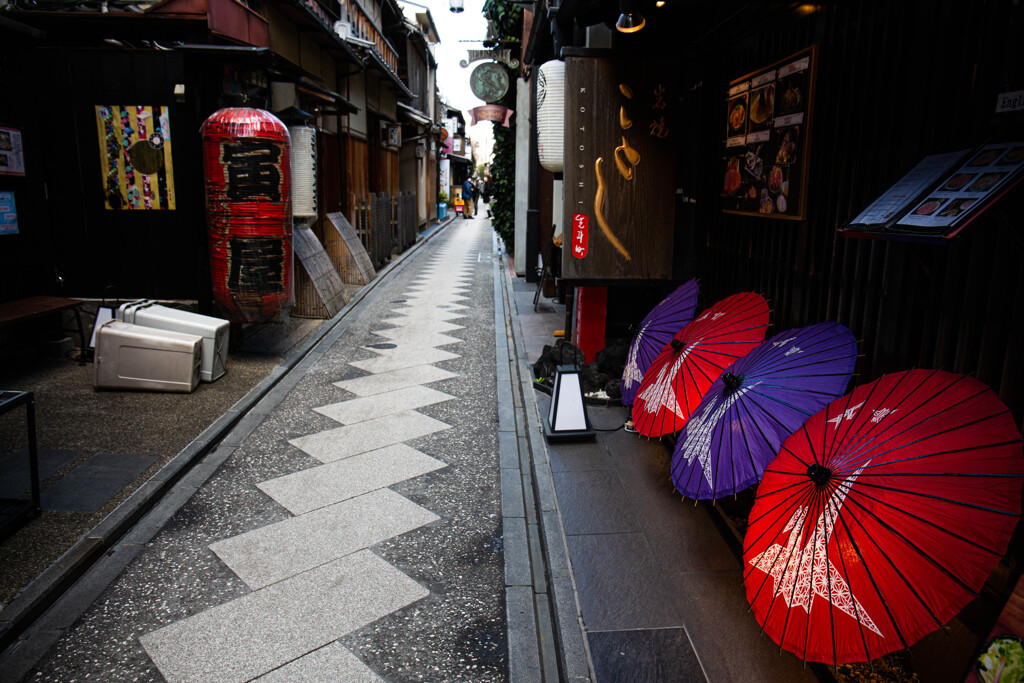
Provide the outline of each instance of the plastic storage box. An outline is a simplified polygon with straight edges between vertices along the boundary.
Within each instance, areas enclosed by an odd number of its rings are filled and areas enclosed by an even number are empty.
[[[221,319],[159,305],[150,300],[139,300],[120,305],[115,318],[127,323],[199,336],[203,338],[203,358],[200,377],[202,381],[211,382],[225,374],[229,341],[229,322]]]
[[[203,343],[203,337],[131,324],[112,319],[101,326],[97,334],[94,367],[94,388],[99,389],[130,389],[189,393],[199,385]]]

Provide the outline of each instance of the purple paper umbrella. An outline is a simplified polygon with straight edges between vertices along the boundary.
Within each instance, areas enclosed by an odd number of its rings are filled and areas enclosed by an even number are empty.
[[[705,394],[680,434],[672,456],[671,475],[676,489],[685,497],[697,499],[717,499],[735,493],[759,482],[767,465],[774,459],[785,439],[809,418],[844,393],[853,371],[857,355],[857,343],[852,333],[839,323],[828,322],[786,331],[764,342],[726,369]]]
[[[663,349],[693,318],[696,308],[699,288],[696,280],[690,280],[679,287],[656,305],[642,321],[639,331],[632,341],[620,384],[622,405],[632,405],[644,374],[650,365]]]

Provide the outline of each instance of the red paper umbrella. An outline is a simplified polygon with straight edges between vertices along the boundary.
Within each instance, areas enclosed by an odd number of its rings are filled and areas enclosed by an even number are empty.
[[[768,304],[759,294],[747,292],[733,295],[715,304],[681,330],[662,350],[644,374],[632,406],[632,420],[637,431],[645,436],[656,437],[681,430],[692,411],[696,408],[704,394],[725,368],[763,341],[768,321]]]
[[[912,644],[949,621],[976,595],[1006,550],[1020,515],[1024,464],[1020,434],[1008,409],[987,386],[969,377],[939,371],[915,370],[885,376],[831,403],[786,440],[780,452],[765,471],[746,531],[744,557],[746,593],[756,619],[774,641],[803,659],[835,665],[870,660]]]

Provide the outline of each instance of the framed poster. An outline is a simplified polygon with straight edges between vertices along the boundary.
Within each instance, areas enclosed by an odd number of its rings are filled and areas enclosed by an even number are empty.
[[[25,176],[24,156],[22,145],[22,135],[20,130],[12,128],[0,127],[0,175]]]
[[[776,63],[731,81],[724,102],[724,141],[722,199],[723,212],[795,220],[804,219],[806,211],[809,149],[817,60],[817,46],[811,46]]]
[[[105,208],[113,210],[175,210],[175,197],[168,107],[163,106],[95,106],[100,157],[102,185]]]
[[[0,236],[14,234],[19,234],[14,192],[4,191],[0,193]]]

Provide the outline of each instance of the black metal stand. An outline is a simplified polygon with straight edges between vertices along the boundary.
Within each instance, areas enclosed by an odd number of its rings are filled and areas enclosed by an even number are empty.
[[[0,416],[22,405],[26,407],[27,415],[28,449],[31,495],[29,500],[20,498],[0,499],[0,539],[6,538],[20,527],[40,514],[40,490],[34,407],[34,396],[33,392],[17,391],[0,391]]]

